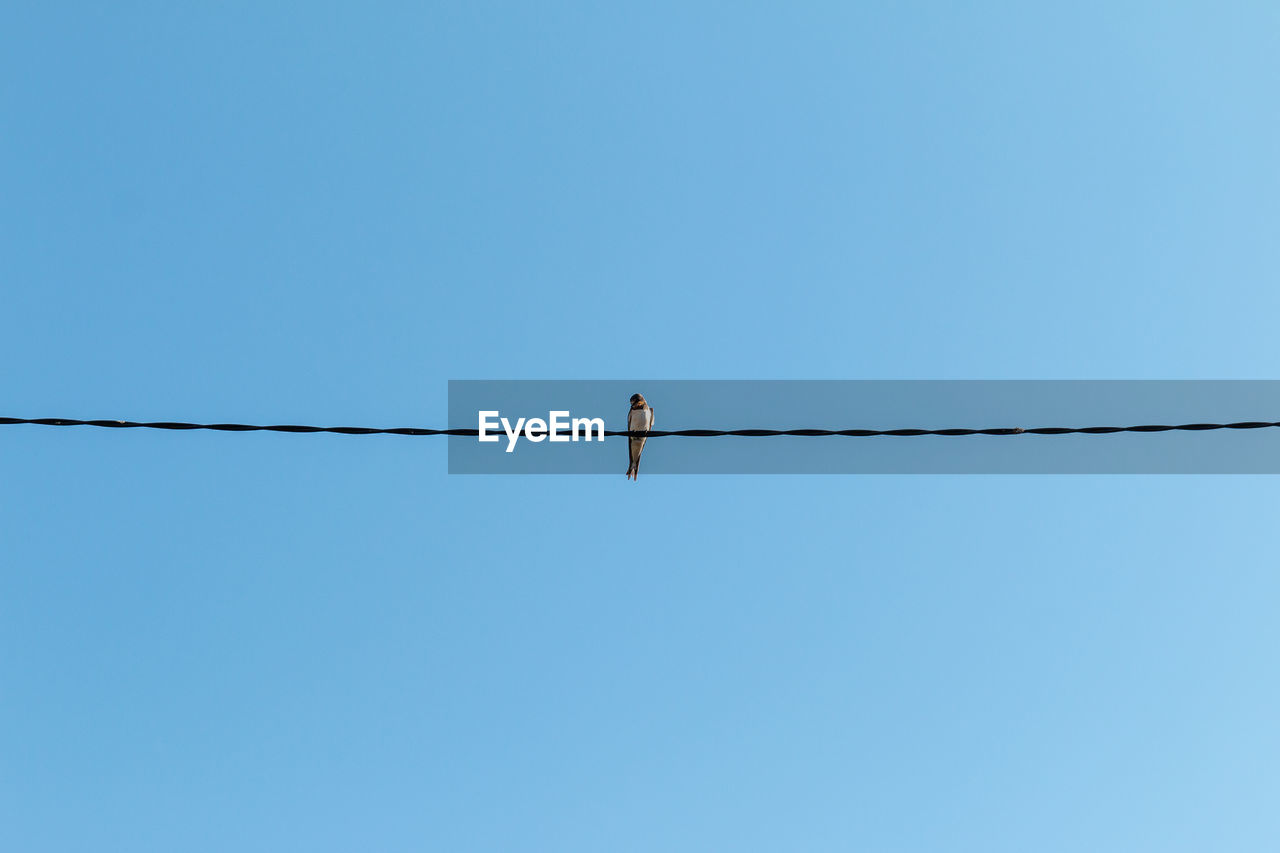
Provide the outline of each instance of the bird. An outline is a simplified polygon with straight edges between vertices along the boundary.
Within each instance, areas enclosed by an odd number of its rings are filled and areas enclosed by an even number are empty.
[[[627,428],[628,432],[645,431],[652,429],[654,421],[654,409],[649,406],[643,396],[637,393],[632,395],[630,399],[630,407],[627,419]],[[646,441],[644,437],[639,438],[631,437],[629,441],[629,466],[626,472],[628,479],[638,480],[638,468],[641,454]]]

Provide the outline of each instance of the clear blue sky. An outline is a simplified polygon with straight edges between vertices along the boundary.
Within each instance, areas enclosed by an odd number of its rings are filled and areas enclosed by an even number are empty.
[[[7,3],[0,13],[0,395],[2,415],[402,425],[443,423],[448,378],[1275,378],[1279,375],[1280,13],[1274,3],[338,4]],[[649,477],[449,477],[440,440],[4,427],[0,434],[0,848],[17,851],[546,850],[1204,851],[1266,849],[1280,832],[1280,681],[1274,477]]]

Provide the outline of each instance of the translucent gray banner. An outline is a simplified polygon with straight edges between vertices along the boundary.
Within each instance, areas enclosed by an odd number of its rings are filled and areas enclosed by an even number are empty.
[[[484,430],[486,435],[448,437],[450,474],[624,474],[628,464],[627,436],[599,437],[599,430],[626,431],[630,395],[642,393],[655,412],[654,430],[713,429],[1028,429],[1270,422],[1280,420],[1280,380],[450,380],[449,385],[449,428]],[[1053,435],[885,436],[649,437],[642,453],[639,475],[676,474],[871,474],[1280,473],[1280,427]],[[546,435],[553,420],[558,427],[554,441]]]

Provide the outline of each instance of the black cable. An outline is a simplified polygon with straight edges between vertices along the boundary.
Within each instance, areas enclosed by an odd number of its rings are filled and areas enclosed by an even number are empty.
[[[605,430],[604,436],[649,437],[721,437],[725,436],[758,437],[792,436],[811,437],[845,436],[850,437],[892,436],[909,437],[930,435],[937,436],[963,436],[978,435],[1001,436],[1023,434],[1053,435],[1076,434],[1147,433],[1173,431],[1199,431],[1229,429],[1255,429],[1280,427],[1280,422],[1247,421],[1231,423],[1200,423],[1173,425],[1011,428],[965,429],[897,429],[883,430],[849,429],[832,430],[828,429],[696,429],[639,431]],[[440,429],[408,427],[392,428],[344,427],[323,427],[300,425],[203,424],[180,422],[142,422],[111,420],[85,420],[54,418],[0,418],[0,425],[91,426],[111,428],[143,428],[173,430],[262,431],[297,433],[333,433],[349,435],[385,434],[415,436],[478,436],[480,430],[472,428]]]

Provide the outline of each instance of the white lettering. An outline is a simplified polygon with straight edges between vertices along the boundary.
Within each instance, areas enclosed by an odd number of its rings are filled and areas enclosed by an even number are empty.
[[[562,431],[569,426],[569,420],[562,420],[559,416],[568,418],[570,414],[568,411],[551,411],[549,414],[549,421],[548,425],[550,434],[549,437],[551,442],[566,442],[570,441],[570,436]]]
[[[579,429],[585,427],[586,434],[585,441],[592,441],[592,429],[598,429],[598,440],[602,442],[605,438],[605,427],[603,418],[572,418],[572,441],[579,441]]]
[[[490,435],[485,431],[495,429],[500,425],[497,421],[490,421],[489,417],[498,417],[499,411],[479,411],[478,440],[481,442],[498,442],[500,439],[498,435]]]
[[[540,418],[519,418],[513,423],[496,410],[478,411],[478,422],[477,439],[482,442],[499,442],[502,433],[498,433],[499,426],[507,438],[506,452],[511,454],[522,435],[531,442],[538,443],[549,439],[554,442],[578,441],[583,440],[590,442],[594,440],[605,441],[605,423],[603,418],[572,418],[567,410],[551,410],[547,420]]]
[[[502,418],[502,424],[507,435],[509,442],[506,452],[513,452],[516,443],[520,432],[525,422],[525,418],[519,418],[516,423],[513,430],[507,418]]]

